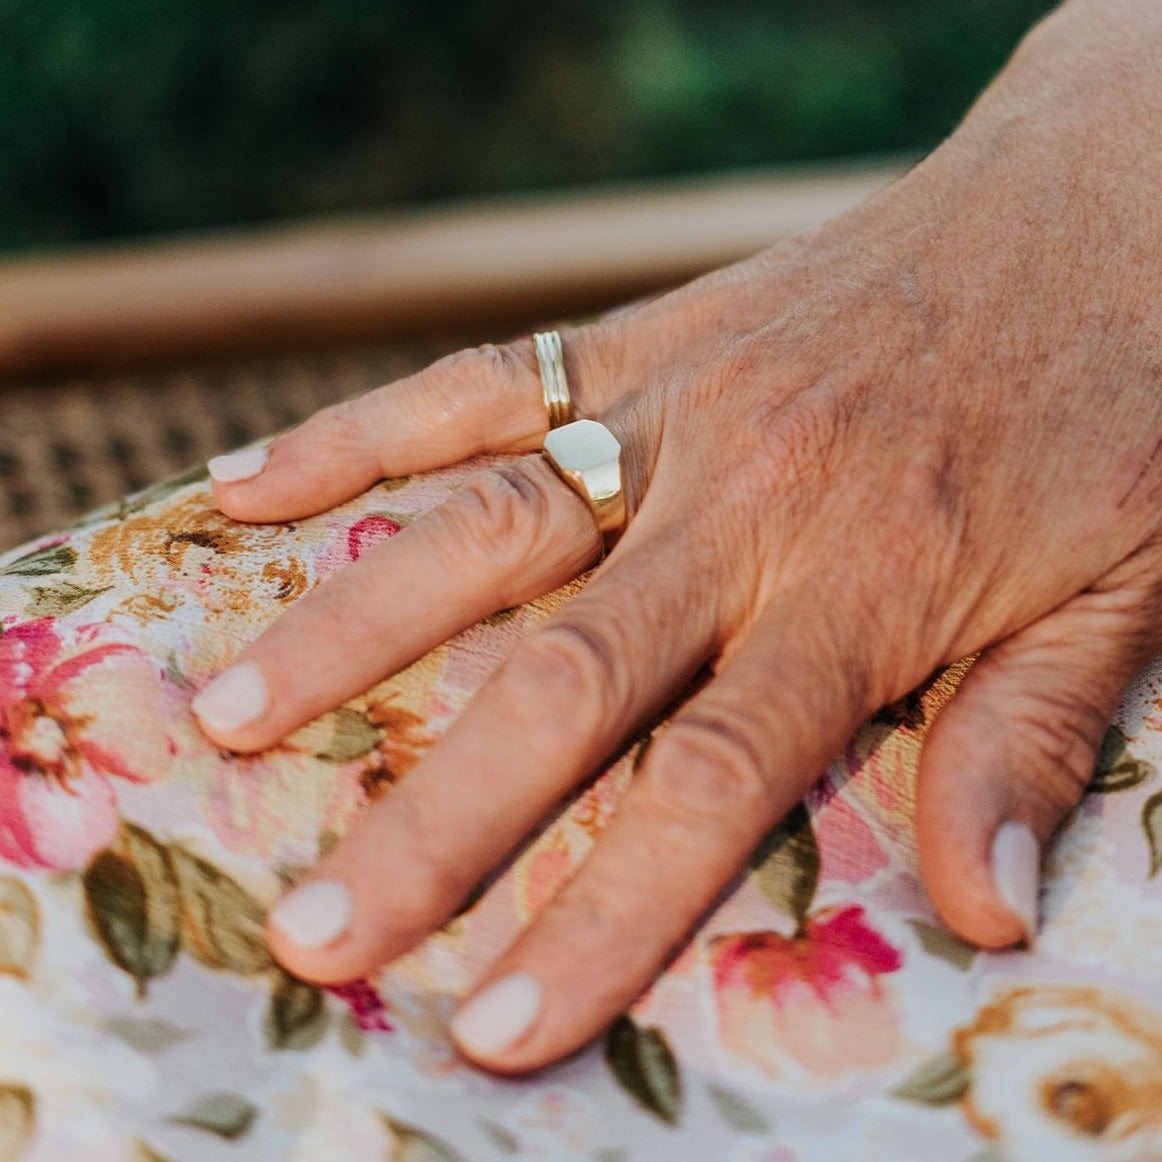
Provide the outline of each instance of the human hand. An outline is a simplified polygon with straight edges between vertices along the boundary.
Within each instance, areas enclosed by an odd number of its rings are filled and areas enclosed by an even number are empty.
[[[1074,0],[1035,33],[955,136],[891,190],[814,234],[564,338],[576,415],[600,418],[622,441],[630,526],[584,591],[507,659],[443,739],[272,914],[272,947],[294,973],[325,982],[363,975],[435,931],[550,808],[668,706],[708,663],[715,672],[652,745],[622,807],[586,865],[488,973],[452,1026],[463,1052],[494,1070],[529,1070],[575,1049],[630,1003],[741,866],[764,832],[798,801],[859,722],[952,659],[982,655],[928,734],[920,774],[917,823],[922,871],[937,908],[958,933],[986,947],[1015,943],[1035,927],[1039,850],[1085,789],[1105,726],[1127,681],[1162,644],[1162,361],[1161,267],[1162,15],[1148,0]],[[206,732],[233,750],[258,751],[485,615],[552,589],[597,560],[601,543],[586,505],[534,454],[493,469],[301,601],[195,701]],[[316,417],[274,444],[264,464],[246,454],[217,465],[221,509],[248,522],[298,519],[344,500],[378,481],[492,451],[535,451],[547,427],[531,343],[468,352]]]

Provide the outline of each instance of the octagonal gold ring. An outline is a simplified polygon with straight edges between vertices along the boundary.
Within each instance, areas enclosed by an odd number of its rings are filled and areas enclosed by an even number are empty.
[[[543,450],[545,457],[567,485],[580,495],[589,507],[599,530],[608,544],[610,538],[624,529],[627,517],[620,462],[621,446],[610,430],[599,422],[585,419],[572,422],[551,430],[545,437]]]

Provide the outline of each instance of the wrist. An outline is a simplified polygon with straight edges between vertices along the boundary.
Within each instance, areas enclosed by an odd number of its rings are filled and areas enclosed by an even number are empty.
[[[1000,119],[1010,132],[1024,127],[1043,132],[1049,121],[1082,134],[1092,127],[1106,140],[1146,141],[1158,134],[1162,115],[1162,6],[1154,0],[1069,0],[1036,25],[1021,42],[1004,70],[986,91],[968,119],[970,123],[978,113]]]

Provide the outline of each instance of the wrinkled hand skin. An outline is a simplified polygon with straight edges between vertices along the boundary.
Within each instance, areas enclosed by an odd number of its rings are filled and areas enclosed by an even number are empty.
[[[577,413],[602,419],[624,443],[631,525],[584,592],[512,654],[441,743],[397,790],[373,807],[310,877],[343,881],[356,901],[348,932],[323,948],[298,947],[272,927],[274,950],[296,974],[329,982],[361,974],[402,953],[436,928],[556,800],[613,754],[709,663],[715,676],[681,707],[650,751],[623,807],[584,868],[477,986],[523,971],[539,981],[542,1007],[513,1043],[485,1049],[461,1039],[461,1050],[487,1068],[518,1073],[557,1059],[591,1038],[642,991],[770,826],[802,796],[861,720],[955,658],[982,655],[928,736],[920,773],[917,830],[924,880],[941,915],[962,937],[991,948],[1019,942],[1023,924],[998,891],[990,855],[1002,823],[1025,823],[1043,845],[1084,791],[1105,726],[1130,678],[1162,645],[1162,8],[1153,0],[1073,0],[1036,29],[949,141],[886,192],[818,231],[668,295],[563,336]],[[311,595],[241,656],[259,667],[271,692],[270,710],[249,724],[212,734],[236,750],[259,750],[485,613],[550,589],[594,561],[600,548],[586,508],[535,455],[490,473]],[[481,451],[538,449],[546,423],[530,344],[468,352],[313,419],[274,445],[267,468],[254,479],[215,486],[222,510],[243,521],[293,519],[340,501],[383,477],[445,464]]]

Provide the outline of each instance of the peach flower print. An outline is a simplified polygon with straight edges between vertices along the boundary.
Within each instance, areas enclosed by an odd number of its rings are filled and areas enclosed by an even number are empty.
[[[966,1071],[969,1087],[962,1102],[969,1120],[984,1137],[998,1144],[1008,1162],[1142,1162],[1162,1158],[1162,1013],[1134,998],[1095,987],[1046,984],[1005,989],[980,1011],[973,1025],[956,1031],[953,1052]]]
[[[144,709],[159,698],[161,680],[156,667],[139,650],[122,643],[91,644],[78,651],[68,649],[48,618],[4,628],[0,640],[0,858],[20,866],[72,871],[85,865],[93,854],[112,840],[119,823],[112,776],[141,784],[163,776],[175,749],[160,725],[161,715]]]
[[[822,911],[806,919],[796,935],[788,937],[769,931],[732,934],[716,938],[711,945],[711,962],[722,1044],[729,1050],[771,1076],[780,1076],[790,1070],[825,1079],[885,1064],[894,1059],[900,1038],[894,999],[881,978],[901,968],[902,955],[865,921],[863,907],[855,905]]]

